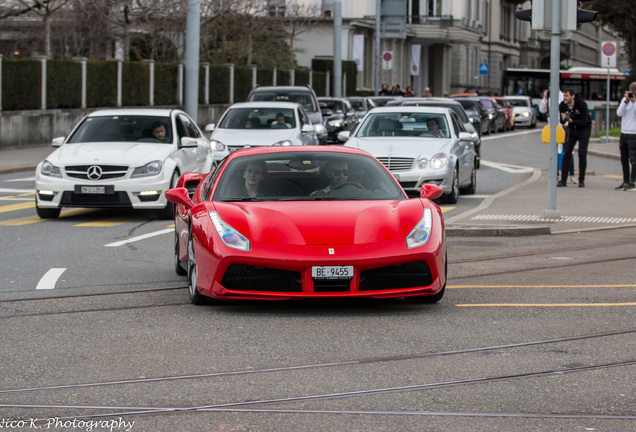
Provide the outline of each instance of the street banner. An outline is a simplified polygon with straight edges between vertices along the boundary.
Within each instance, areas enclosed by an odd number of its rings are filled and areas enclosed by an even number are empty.
[[[420,76],[420,64],[421,48],[421,44],[413,44],[411,47],[411,61],[410,72],[411,76]]]
[[[364,35],[353,35],[353,45],[352,60],[356,63],[357,71],[364,71]]]

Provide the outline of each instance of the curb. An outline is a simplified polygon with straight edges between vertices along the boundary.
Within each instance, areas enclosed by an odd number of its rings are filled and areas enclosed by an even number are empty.
[[[0,167],[0,174],[9,174],[13,173],[31,171],[35,172],[35,170],[37,166],[37,164],[32,164],[34,165],[20,165],[5,167]]]
[[[446,235],[450,237],[473,237],[486,236],[491,237],[496,236],[515,237],[539,235],[548,235],[552,234],[549,226],[534,226],[530,227],[526,226],[502,225],[499,226],[487,225],[452,224],[446,226]]]

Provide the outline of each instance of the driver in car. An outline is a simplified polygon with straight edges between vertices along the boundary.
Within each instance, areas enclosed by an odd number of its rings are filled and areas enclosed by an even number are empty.
[[[338,185],[347,182],[349,173],[348,166],[347,162],[339,161],[330,161],[326,166],[326,176],[329,181],[329,185],[325,188],[314,191],[311,195],[322,193],[328,193]]]

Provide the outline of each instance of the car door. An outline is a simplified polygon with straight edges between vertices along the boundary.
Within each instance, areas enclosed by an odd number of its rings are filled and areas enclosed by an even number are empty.
[[[178,152],[181,158],[182,168],[184,172],[202,172],[208,168],[210,153],[209,142],[206,146],[206,140],[201,132],[191,118],[184,113],[178,113],[176,117],[176,128],[178,136],[179,151]],[[196,140],[196,146],[190,147],[183,146],[185,143],[184,138],[192,138]]]
[[[455,112],[450,112],[452,125],[457,141],[457,154],[459,165],[459,182],[461,186],[470,180],[472,173],[472,168],[474,163],[475,153],[474,143],[472,140],[466,141],[459,141],[459,132],[467,132],[461,121]]]
[[[296,110],[298,119],[298,129],[300,136],[299,138],[303,145],[314,145],[318,144],[316,136],[315,131],[302,133],[302,127],[305,125],[312,125],[306,112],[300,105]]]

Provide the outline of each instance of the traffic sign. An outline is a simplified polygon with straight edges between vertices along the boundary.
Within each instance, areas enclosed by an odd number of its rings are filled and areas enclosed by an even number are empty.
[[[489,71],[489,67],[488,63],[480,63],[480,67],[479,69],[480,75],[488,75]]]
[[[383,60],[382,65],[382,69],[387,70],[392,70],[393,56],[393,55],[392,51],[387,51],[383,53],[382,58]]]
[[[601,42],[601,67],[610,68],[616,68],[617,46],[615,41],[607,41],[605,42]]]

